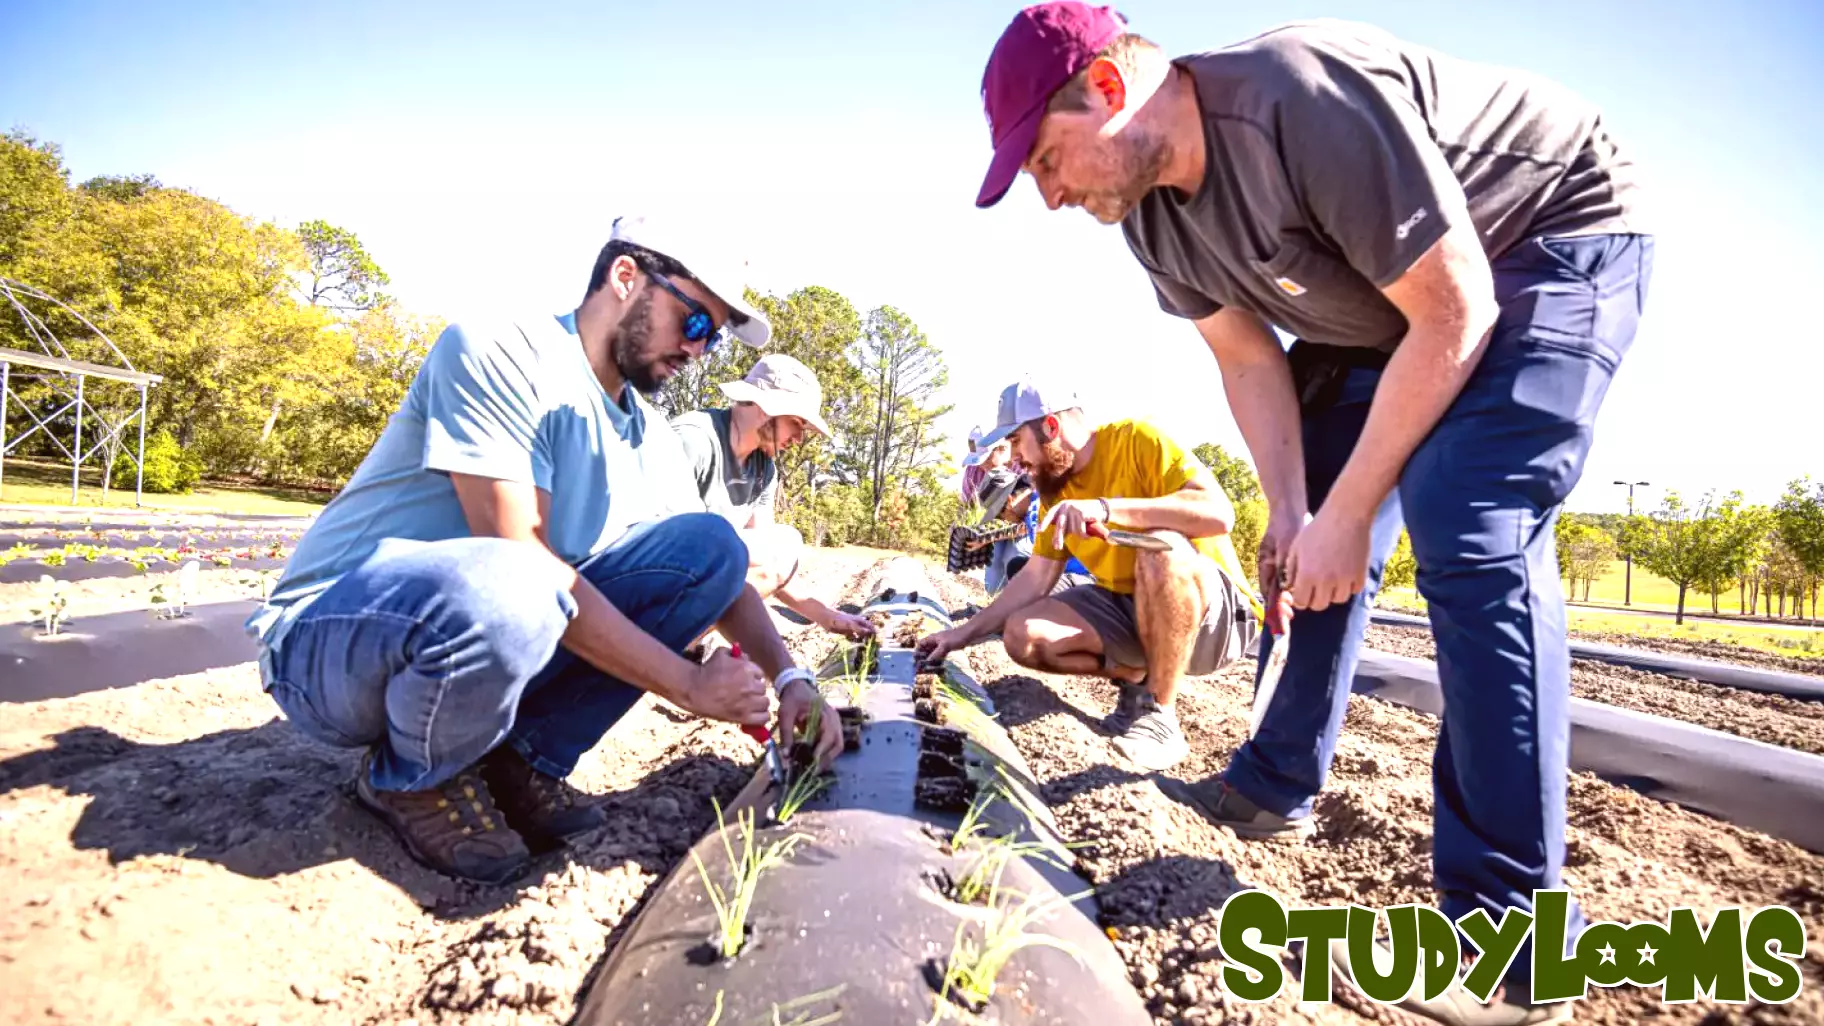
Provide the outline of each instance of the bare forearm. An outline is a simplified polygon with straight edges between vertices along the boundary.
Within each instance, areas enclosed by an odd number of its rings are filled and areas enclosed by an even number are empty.
[[[716,626],[723,636],[741,647],[743,656],[754,660],[772,679],[795,663],[774,625],[762,599],[752,586],[744,586],[742,591]]]
[[[1006,586],[988,607],[965,622],[964,627],[968,643],[972,644],[982,638],[1000,631],[1013,613],[1034,603],[1051,593],[1062,573],[1063,563],[1034,556]]]
[[[818,625],[827,627],[835,612],[830,606],[815,597],[797,594],[792,589],[792,584],[789,582],[775,591],[773,597],[786,607]]]
[[[1260,474],[1262,489],[1272,509],[1302,518],[1308,510],[1299,405],[1289,363],[1280,353],[1271,358],[1257,360],[1233,368],[1223,366],[1224,385],[1231,409]]]
[[[1145,530],[1165,530],[1174,531],[1188,538],[1207,538],[1227,534],[1233,528],[1233,506],[1211,492],[1182,492],[1157,498],[1107,498],[1110,521],[1117,526]]]
[[[1324,505],[1352,519],[1371,515],[1396,484],[1408,459],[1456,398],[1480,358],[1487,333],[1481,329],[1471,336],[1459,325],[1410,330],[1384,369],[1362,433]]]

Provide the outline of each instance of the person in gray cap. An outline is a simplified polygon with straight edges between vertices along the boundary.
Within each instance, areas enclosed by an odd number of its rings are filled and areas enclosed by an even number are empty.
[[[428,353],[397,412],[345,488],[327,505],[295,550],[273,595],[248,619],[265,688],[295,728],[329,745],[364,749],[354,793],[418,860],[443,873],[487,883],[506,882],[526,869],[532,848],[554,847],[605,820],[564,781],[580,759],[647,692],[699,716],[756,727],[770,720],[769,679],[779,698],[778,744],[784,748],[821,700],[809,669],[795,665],[762,601],[745,582],[742,539],[691,493],[678,437],[644,396],[729,336],[763,347],[771,335],[768,323],[744,302],[740,266],[722,228],[699,236],[653,218],[618,219],[573,312],[452,322]],[[684,647],[713,625],[754,660],[722,653],[698,665],[681,657]],[[816,749],[825,761],[841,749],[839,721],[824,708]]]
[[[687,412],[672,422],[683,444],[699,495],[708,510],[727,519],[738,531],[748,550],[747,580],[762,597],[776,597],[783,605],[828,631],[855,639],[872,635],[876,629],[866,618],[839,610],[793,587],[805,543],[797,529],[774,520],[779,481],[777,458],[782,451],[802,442],[810,431],[828,438],[832,432],[821,413],[822,388],[811,368],[786,354],[769,354],[759,359],[744,379],[719,385],[732,406]]]
[[[954,628],[925,637],[918,648],[927,665],[1000,631],[1008,655],[1019,664],[1046,672],[1099,675],[1117,682],[1119,698],[1104,724],[1120,754],[1145,770],[1167,770],[1189,752],[1174,707],[1181,678],[1212,673],[1239,657],[1257,634],[1263,611],[1250,592],[1229,533],[1234,517],[1233,506],[1208,469],[1151,423],[1130,419],[1097,424],[1087,419],[1075,395],[1066,389],[1037,385],[1029,376],[1002,391],[996,428],[982,440],[985,447],[1007,438],[1036,485],[1042,510],[1032,557],[988,608]],[[1052,593],[1072,556],[1090,571],[1095,583]],[[1158,549],[1115,544],[1110,531],[1121,527],[1160,545]]]

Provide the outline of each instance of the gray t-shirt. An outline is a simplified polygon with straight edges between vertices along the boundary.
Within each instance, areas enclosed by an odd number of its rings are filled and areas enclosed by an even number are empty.
[[[1639,218],[1635,169],[1611,139],[1597,108],[1561,85],[1526,73],[1460,60],[1403,41],[1370,26],[1329,20],[1290,24],[1229,48],[1176,60],[1193,77],[1207,132],[1206,180],[1192,197],[1166,187],[1150,191],[1122,222],[1129,246],[1151,277],[1164,311],[1195,320],[1228,306],[1246,309],[1311,342],[1392,350],[1407,331],[1404,317],[1379,290],[1397,279],[1467,212],[1493,261],[1535,237],[1647,231]]]
[[[775,460],[757,449],[743,462],[736,461],[731,442],[731,411],[727,409],[709,409],[686,413],[674,419],[672,424],[681,442],[699,492],[708,511],[721,515],[738,528],[746,528],[754,508],[773,508],[778,482]]]

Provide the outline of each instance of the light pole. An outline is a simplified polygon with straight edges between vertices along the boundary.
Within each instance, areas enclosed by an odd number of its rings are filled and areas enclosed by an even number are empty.
[[[1624,553],[1626,567],[1624,589],[1624,606],[1631,606],[1631,575],[1632,559],[1631,548]],[[1628,488],[1628,515],[1630,522],[1634,514],[1634,487],[1647,487],[1651,483],[1643,481],[1637,482],[1618,481],[1613,484]]]

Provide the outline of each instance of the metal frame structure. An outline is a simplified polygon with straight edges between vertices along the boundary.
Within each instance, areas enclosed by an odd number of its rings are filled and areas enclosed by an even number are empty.
[[[136,469],[135,506],[142,504],[145,431],[149,387],[162,381],[162,376],[138,371],[106,334],[69,306],[54,297],[25,283],[0,276],[0,293],[23,322],[27,334],[43,353],[0,347],[0,498],[3,494],[5,455],[40,430],[72,461],[71,505],[77,504],[82,465],[98,448],[103,449],[138,421],[138,450],[128,450]],[[121,363],[118,367],[75,359],[47,323],[23,301],[29,299],[54,304],[93,333]],[[122,382],[137,389],[139,400],[137,409],[115,420],[88,400],[85,385],[89,377]],[[15,389],[15,380],[44,381],[55,395],[68,401],[42,418]],[[34,424],[23,433],[10,438],[7,429],[7,412],[14,398]],[[83,447],[84,416],[98,422],[102,433],[85,454]],[[66,445],[53,426],[67,413],[72,424],[73,445]],[[111,467],[103,467],[104,490]],[[24,373],[15,373],[15,365],[30,369]]]

